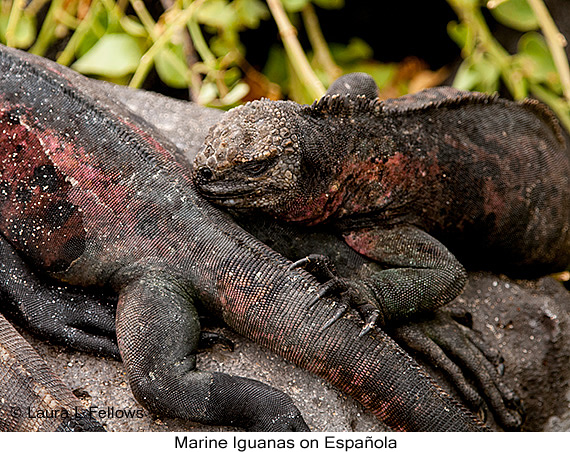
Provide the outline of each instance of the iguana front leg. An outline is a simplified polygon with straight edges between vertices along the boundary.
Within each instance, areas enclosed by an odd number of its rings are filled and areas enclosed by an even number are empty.
[[[199,344],[200,327],[196,310],[192,303],[191,289],[182,287],[166,275],[155,271],[132,281],[120,291],[117,315],[117,333],[119,346],[134,396],[144,406],[149,410],[163,415],[216,425],[232,425],[254,431],[308,431],[299,411],[287,395],[258,381],[217,372],[196,371],[196,353]]]
[[[379,228],[370,228],[347,232],[343,234],[348,245],[358,252],[390,268],[377,272],[361,282],[337,278],[330,280],[316,296],[316,300],[333,292],[340,293],[347,302],[365,316],[367,330],[375,323],[382,325],[393,323],[417,313],[431,311],[451,301],[461,293],[466,281],[466,273],[463,267],[445,246],[426,232],[414,226],[402,225],[389,229]]]
[[[101,290],[86,290],[56,282],[46,277],[42,279],[32,271],[10,244],[0,235],[0,311],[30,331],[52,342],[69,346],[78,350],[116,358],[120,356],[115,340],[115,310],[116,300],[109,295],[104,295]]]

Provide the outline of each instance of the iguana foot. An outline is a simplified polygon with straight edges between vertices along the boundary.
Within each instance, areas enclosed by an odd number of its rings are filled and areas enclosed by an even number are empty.
[[[341,317],[350,307],[354,308],[365,323],[358,337],[363,336],[376,325],[382,325],[384,322],[384,317],[380,309],[377,305],[371,298],[366,287],[349,279],[336,277],[323,284],[313,299],[309,304],[310,307],[314,306],[319,300],[325,297],[337,297],[339,300],[339,308],[333,318],[325,324],[324,328],[328,327]]]
[[[64,287],[53,291],[54,298],[46,302],[39,311],[30,307],[21,306],[22,312],[17,316],[25,327],[34,333],[54,343],[58,343],[80,351],[120,359],[120,355],[116,340],[114,323],[115,317],[115,306],[110,303],[102,302],[89,295],[76,291],[67,292]],[[27,299],[20,302],[25,304]]]
[[[428,320],[401,325],[389,330],[389,334],[404,347],[415,351],[444,373],[470,408],[476,411],[482,409],[485,400],[499,425],[506,430],[518,430],[524,419],[524,408],[519,397],[500,380],[504,370],[503,360],[498,352],[483,341],[478,332],[458,322],[459,317],[449,311],[439,310]],[[467,380],[464,372],[474,379],[479,391]],[[469,318],[462,314],[463,319]]]
[[[377,324],[383,324],[383,316],[380,310],[376,304],[371,298],[365,287],[358,284],[349,279],[338,277],[336,269],[331,259],[327,256],[319,254],[311,254],[293,263],[288,269],[291,270],[298,268],[303,268],[317,278],[319,282],[325,281],[313,299],[308,303],[311,309],[318,301],[327,296],[335,297],[339,299],[339,306],[332,318],[324,324],[323,329],[326,329],[342,317],[347,310],[351,307],[357,311],[365,323],[358,337],[365,335],[368,332]]]
[[[32,271],[6,239],[0,237],[0,309],[2,313],[30,331],[52,342],[62,344],[84,352],[94,353],[119,359],[119,352],[115,338],[115,313],[116,299],[110,294],[102,294],[100,289],[90,290],[68,286]]]

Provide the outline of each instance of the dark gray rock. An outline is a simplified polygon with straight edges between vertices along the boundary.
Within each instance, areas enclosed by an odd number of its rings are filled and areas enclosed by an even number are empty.
[[[537,281],[513,281],[506,278],[488,274],[472,274],[464,292],[455,303],[464,307],[473,315],[473,328],[482,333],[484,339],[499,350],[505,361],[505,383],[522,397],[527,413],[524,429],[534,431],[555,428],[555,424],[566,429],[562,423],[548,422],[549,418],[555,416],[567,419],[570,407],[568,396],[570,376],[570,316],[570,294],[562,285],[551,278],[543,278]]]

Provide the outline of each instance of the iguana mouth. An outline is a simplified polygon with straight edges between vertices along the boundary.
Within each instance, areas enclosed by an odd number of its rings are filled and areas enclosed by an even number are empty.
[[[230,191],[224,190],[220,190],[221,187],[212,184],[210,185],[197,185],[197,189],[202,196],[208,200],[215,201],[220,204],[233,206],[237,204],[245,197],[254,193],[256,189],[252,188],[248,188],[244,187]]]

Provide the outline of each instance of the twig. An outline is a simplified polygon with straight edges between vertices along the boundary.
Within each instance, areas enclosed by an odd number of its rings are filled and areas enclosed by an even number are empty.
[[[201,78],[199,74],[192,70],[192,68],[199,60],[191,37],[188,30],[183,30],[181,34],[183,49],[186,61],[187,67],[189,69],[190,75],[189,92],[190,100],[195,101],[197,100],[200,90],[201,82]],[[161,0],[161,3],[165,11],[173,7],[175,3],[175,0]]]
[[[130,0],[130,3],[141,23],[143,25],[149,36],[153,41],[157,39],[157,36],[155,30],[155,24],[154,20],[151,15],[148,11],[143,1],[141,0]]]
[[[10,13],[6,30],[5,34],[6,44],[11,47],[15,47],[15,38],[17,27],[25,5],[25,0],[14,0]]]
[[[52,42],[56,39],[53,32],[56,26],[55,14],[61,7],[63,0],[54,0],[50,5],[35,43],[29,50],[29,52],[38,55],[43,56]]]
[[[285,12],[282,4],[280,0],[267,0],[267,3],[277,25],[287,54],[290,62],[300,80],[305,84],[309,95],[315,99],[321,97],[325,92],[324,87],[313,71],[301,46],[297,38],[297,31],[290,22]]]
[[[543,33],[553,58],[556,67],[558,71],[563,92],[566,99],[570,102],[570,70],[567,56],[564,47],[567,43],[565,38],[556,26],[547,8],[542,0],[527,0],[533,10]]]
[[[514,71],[511,64],[511,56],[498,42],[493,36],[486,23],[481,11],[476,4],[467,6],[462,2],[458,0],[447,0],[450,5],[454,10],[459,18],[468,25],[475,32],[480,44],[481,48],[485,50],[490,57],[494,59],[501,71],[502,79],[509,91],[515,99],[522,99],[525,95],[525,88],[519,77],[514,76]]]
[[[177,31],[184,27],[194,14],[196,10],[205,0],[195,0],[189,7],[182,11],[178,16],[162,34],[143,56],[139,65],[129,84],[130,87],[139,88],[151,67],[155,57],[162,47],[166,45]]]
[[[57,59],[57,63],[67,66],[71,64],[77,48],[81,43],[86,34],[87,34],[95,22],[99,8],[103,5],[96,0],[89,9],[87,14],[79,24],[62,52]]]
[[[334,61],[330,52],[326,41],[324,37],[316,14],[314,8],[310,2],[302,9],[302,15],[306,31],[310,42],[315,52],[315,57],[328,75],[332,82],[342,74],[342,70]]]

